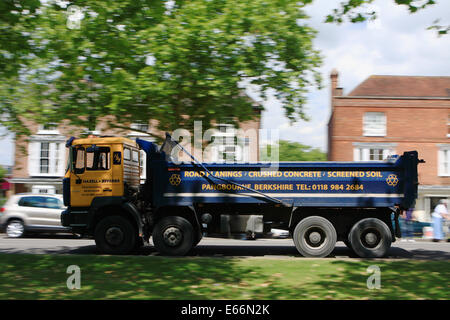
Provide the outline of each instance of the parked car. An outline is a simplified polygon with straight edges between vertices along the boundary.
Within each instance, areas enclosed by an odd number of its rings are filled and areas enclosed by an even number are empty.
[[[18,194],[10,197],[0,210],[0,230],[6,233],[8,237],[15,238],[21,237],[27,232],[70,232],[68,228],[62,226],[60,220],[61,212],[65,209],[63,202],[62,195],[50,194]]]

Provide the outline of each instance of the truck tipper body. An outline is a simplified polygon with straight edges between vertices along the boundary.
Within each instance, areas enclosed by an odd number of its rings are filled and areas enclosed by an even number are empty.
[[[133,141],[125,138],[106,138],[70,139],[66,146],[70,148],[68,169],[63,181],[64,201],[67,208],[62,215],[62,224],[71,228],[73,232],[93,237],[100,252],[116,254],[128,253],[152,239],[156,250],[165,255],[184,255],[197,245],[204,235],[227,237],[244,233],[249,238],[270,233],[272,228],[289,230],[295,245],[301,255],[309,257],[324,257],[332,252],[337,241],[344,241],[359,257],[381,257],[386,255],[393,241],[400,236],[398,217],[402,210],[414,207],[417,196],[418,179],[417,170],[419,161],[417,152],[413,151],[381,161],[361,162],[290,162],[268,163],[201,163],[168,135],[162,146],[142,140]],[[140,149],[146,152],[146,180],[140,184]],[[186,153],[193,159],[189,162],[177,162],[172,157],[175,149]]]

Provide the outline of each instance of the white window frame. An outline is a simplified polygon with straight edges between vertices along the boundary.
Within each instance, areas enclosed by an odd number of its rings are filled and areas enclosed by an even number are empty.
[[[63,139],[46,138],[37,136],[32,136],[31,140],[28,145],[28,170],[29,176],[52,177],[60,177],[64,176],[65,168],[66,164],[65,161],[65,157],[66,153],[64,141]],[[49,168],[48,173],[42,173],[40,165],[41,161],[41,143],[49,143],[49,161],[48,166]]]
[[[54,194],[56,193],[56,189],[55,186],[47,185],[33,185],[32,188],[32,193],[41,194]],[[41,192],[44,190],[46,190],[46,192]]]
[[[55,127],[55,129],[47,130],[49,129],[44,129],[44,125],[40,124],[39,123],[38,130],[37,134],[42,135],[52,135],[59,134],[58,125],[57,123],[48,123],[48,125],[51,125]]]
[[[444,145],[438,145],[439,148],[438,153],[438,176],[450,176],[450,145]]]
[[[448,115],[447,126],[447,132],[449,132],[450,130],[450,114]],[[447,133],[447,137],[450,138],[450,133]]]
[[[211,150],[212,151],[211,158],[212,162],[224,163],[231,162],[229,163],[243,162],[243,151],[241,146],[237,142],[237,131],[232,124],[227,124],[221,123],[216,126],[217,128],[215,133],[213,134],[214,140]],[[229,160],[228,154],[234,159]],[[231,148],[235,151],[226,151]],[[223,155],[223,157],[219,157],[219,153]]]
[[[363,136],[386,136],[387,132],[386,123],[387,123],[386,118],[386,114],[383,112],[365,112],[363,118]]]
[[[132,123],[130,127],[133,129],[142,130],[138,127],[143,126],[147,126],[147,132],[149,131],[150,127],[149,123],[139,122],[134,122],[136,123]],[[129,134],[129,136],[151,136],[147,133],[139,132],[140,131],[131,131]]]
[[[396,144],[390,143],[379,144],[377,143],[353,143],[354,148],[353,151],[353,161],[381,161],[386,160],[390,156],[396,154]],[[370,158],[371,150],[381,150],[382,158],[381,160],[371,160]]]

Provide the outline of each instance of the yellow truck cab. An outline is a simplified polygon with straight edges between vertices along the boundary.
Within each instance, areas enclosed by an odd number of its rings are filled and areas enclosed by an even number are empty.
[[[62,215],[62,223],[71,227],[74,232],[94,234],[101,220],[107,216],[111,217],[116,212],[119,218],[121,216],[131,223],[130,228],[135,228],[136,234],[142,235],[142,222],[137,209],[129,200],[133,195],[138,193],[140,181],[140,157],[139,148],[135,141],[121,137],[90,137],[78,139],[72,138],[67,141],[66,145],[69,149],[68,164],[65,176],[63,180],[63,187],[64,203],[68,208]],[[112,237],[121,237],[114,228],[108,231]]]
[[[65,177],[70,180],[70,203],[66,204],[75,207],[90,207],[93,199],[97,197],[119,197],[124,195],[125,188],[138,188],[140,180],[140,167],[139,150],[135,142],[127,138],[115,137],[108,137],[106,138],[94,138],[76,139],[72,141],[69,157],[69,164],[71,170],[67,170]]]

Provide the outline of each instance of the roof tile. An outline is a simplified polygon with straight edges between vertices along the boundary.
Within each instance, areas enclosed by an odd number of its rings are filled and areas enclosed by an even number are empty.
[[[441,97],[450,98],[450,77],[440,76],[398,76],[372,75],[364,81],[348,94],[348,96],[362,96],[407,97]]]

